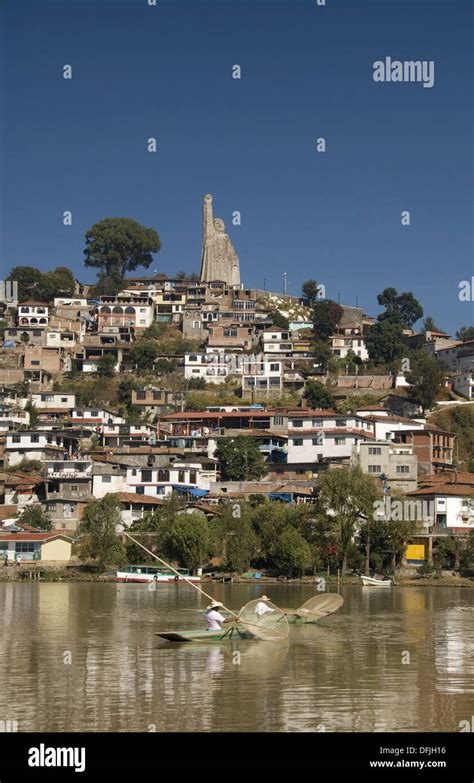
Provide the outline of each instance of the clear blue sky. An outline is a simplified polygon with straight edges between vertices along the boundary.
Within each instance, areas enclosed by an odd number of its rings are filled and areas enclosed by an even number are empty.
[[[325,285],[327,295],[352,306],[357,300],[367,313],[378,314],[376,294],[389,285],[415,294],[440,326],[451,332],[472,321],[472,303],[458,302],[458,283],[474,274],[472,206],[472,23],[472,0],[327,0],[326,7],[318,7],[315,0],[157,0],[157,7],[149,7],[147,0],[1,0],[1,259],[3,276],[13,265],[70,266],[81,280],[93,283],[96,271],[83,268],[84,232],[104,217],[126,216],[159,230],[163,247],[152,267],[171,275],[180,270],[199,271],[202,195],[213,193],[216,216],[223,218],[239,255],[244,284],[281,291],[283,272],[288,272],[289,292],[299,293],[302,280],[312,277]],[[435,85],[430,90],[417,83],[374,83],[372,63],[387,56],[401,60],[435,60]],[[73,210],[73,226],[62,226],[63,210]],[[73,80],[62,79],[63,64],[73,65]],[[147,152],[146,139],[157,137],[157,154]],[[401,210],[411,211],[411,226],[401,226]],[[316,138],[325,137],[328,151],[317,153]],[[242,212],[242,226],[232,227],[233,210]],[[240,81],[230,77],[234,63],[243,69]]]

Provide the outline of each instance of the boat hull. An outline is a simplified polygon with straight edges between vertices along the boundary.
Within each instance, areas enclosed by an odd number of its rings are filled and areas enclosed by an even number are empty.
[[[210,631],[201,629],[195,630],[171,631],[155,632],[157,636],[171,642],[214,642],[229,641],[239,639],[250,639],[255,638],[249,631],[242,630],[237,627],[233,627],[229,629],[222,629]]]
[[[370,577],[362,576],[360,578],[363,586],[370,587],[378,587],[389,588],[393,585],[391,580],[378,580]]]
[[[184,583],[188,582],[199,583],[202,579],[196,576],[184,578],[176,577],[160,577],[156,579],[152,576],[148,575],[132,575],[124,573],[118,573],[114,581],[124,583],[157,583],[161,584],[178,583]]]

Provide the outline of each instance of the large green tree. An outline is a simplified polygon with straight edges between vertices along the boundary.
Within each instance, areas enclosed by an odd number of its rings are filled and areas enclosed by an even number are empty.
[[[305,394],[306,401],[311,409],[330,409],[334,408],[335,403],[332,395],[328,389],[322,384],[313,380],[309,380],[306,387]]]
[[[204,564],[208,559],[211,549],[211,536],[209,524],[205,516],[199,513],[181,513],[176,515],[172,522],[167,528],[162,538],[161,543],[165,555],[178,562],[180,566],[195,569]]]
[[[411,370],[407,375],[407,382],[413,385],[412,395],[422,407],[423,412],[432,407],[443,384],[445,375],[436,358],[429,356],[425,351],[421,350],[416,353],[415,358],[411,360]]]
[[[309,307],[313,308],[315,303],[318,298],[320,291],[317,281],[313,279],[309,279],[302,284],[302,295],[308,302]]]
[[[363,473],[359,466],[335,470],[330,470],[323,473],[319,482],[319,503],[336,532],[341,553],[341,572],[343,576],[346,572],[348,552],[357,526],[372,518],[374,511],[374,504],[380,495],[379,491],[373,479]]]
[[[149,267],[153,259],[152,254],[160,251],[161,243],[159,234],[153,228],[148,228],[129,218],[107,218],[91,226],[90,230],[86,232],[85,265],[102,270],[110,279],[119,276],[124,277],[127,272],[134,271],[138,266]]]
[[[313,329],[315,339],[327,342],[330,336],[334,333],[343,313],[343,308],[333,300],[316,300],[313,305],[312,309]]]
[[[404,327],[412,328],[415,322],[423,316],[423,309],[421,305],[411,292],[407,292],[399,294],[396,289],[392,287],[388,287],[377,297],[378,303],[386,308],[379,318],[380,321],[387,320],[393,323],[397,323]]]
[[[302,576],[312,563],[312,552],[310,546],[298,530],[293,527],[288,527],[277,538],[273,551],[273,559],[277,567],[282,573],[291,577],[296,576]]]
[[[462,326],[456,333],[456,338],[464,342],[474,339],[474,326]]]
[[[83,518],[78,528],[78,533],[84,537],[81,543],[81,557],[91,557],[97,560],[101,571],[108,565],[123,565],[126,560],[125,550],[117,534],[118,529],[122,526],[122,522],[119,503],[113,494],[107,494],[103,499],[88,504],[84,512]]]
[[[391,363],[402,356],[406,349],[401,339],[403,334],[402,327],[399,322],[392,322],[389,320],[377,321],[367,332],[364,338],[369,357],[372,361],[382,363]]]
[[[158,355],[158,347],[155,342],[142,340],[136,343],[130,350],[130,358],[137,370],[142,371],[153,369],[154,363]]]
[[[74,294],[76,285],[74,276],[69,268],[65,267],[58,267],[51,271],[44,273],[35,267],[27,266],[19,266],[13,268],[9,275],[9,279],[18,282],[18,294],[20,302],[34,299],[47,302],[51,302],[55,297],[68,296]]]
[[[223,480],[240,481],[257,480],[263,477],[268,471],[261,453],[254,438],[243,436],[238,436],[234,438],[224,438],[220,439],[214,456],[219,461],[221,468],[222,476]]]

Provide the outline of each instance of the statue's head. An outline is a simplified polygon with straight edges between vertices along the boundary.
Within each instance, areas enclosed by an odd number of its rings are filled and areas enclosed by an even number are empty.
[[[208,203],[212,203],[212,195],[210,194],[206,194],[204,197],[204,201]]]
[[[215,218],[213,222],[216,232],[223,233],[225,232],[225,225],[223,220],[219,218]]]

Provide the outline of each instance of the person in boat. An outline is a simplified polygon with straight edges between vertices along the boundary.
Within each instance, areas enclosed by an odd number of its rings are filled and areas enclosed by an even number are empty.
[[[207,630],[212,631],[218,630],[222,628],[222,624],[226,620],[219,610],[223,608],[223,604],[217,601],[213,600],[210,605],[206,609],[206,618],[208,627]]]
[[[262,595],[255,607],[255,612],[258,617],[262,617],[266,614],[273,612],[273,609],[268,606],[266,602],[270,602],[270,599],[266,595]]]

